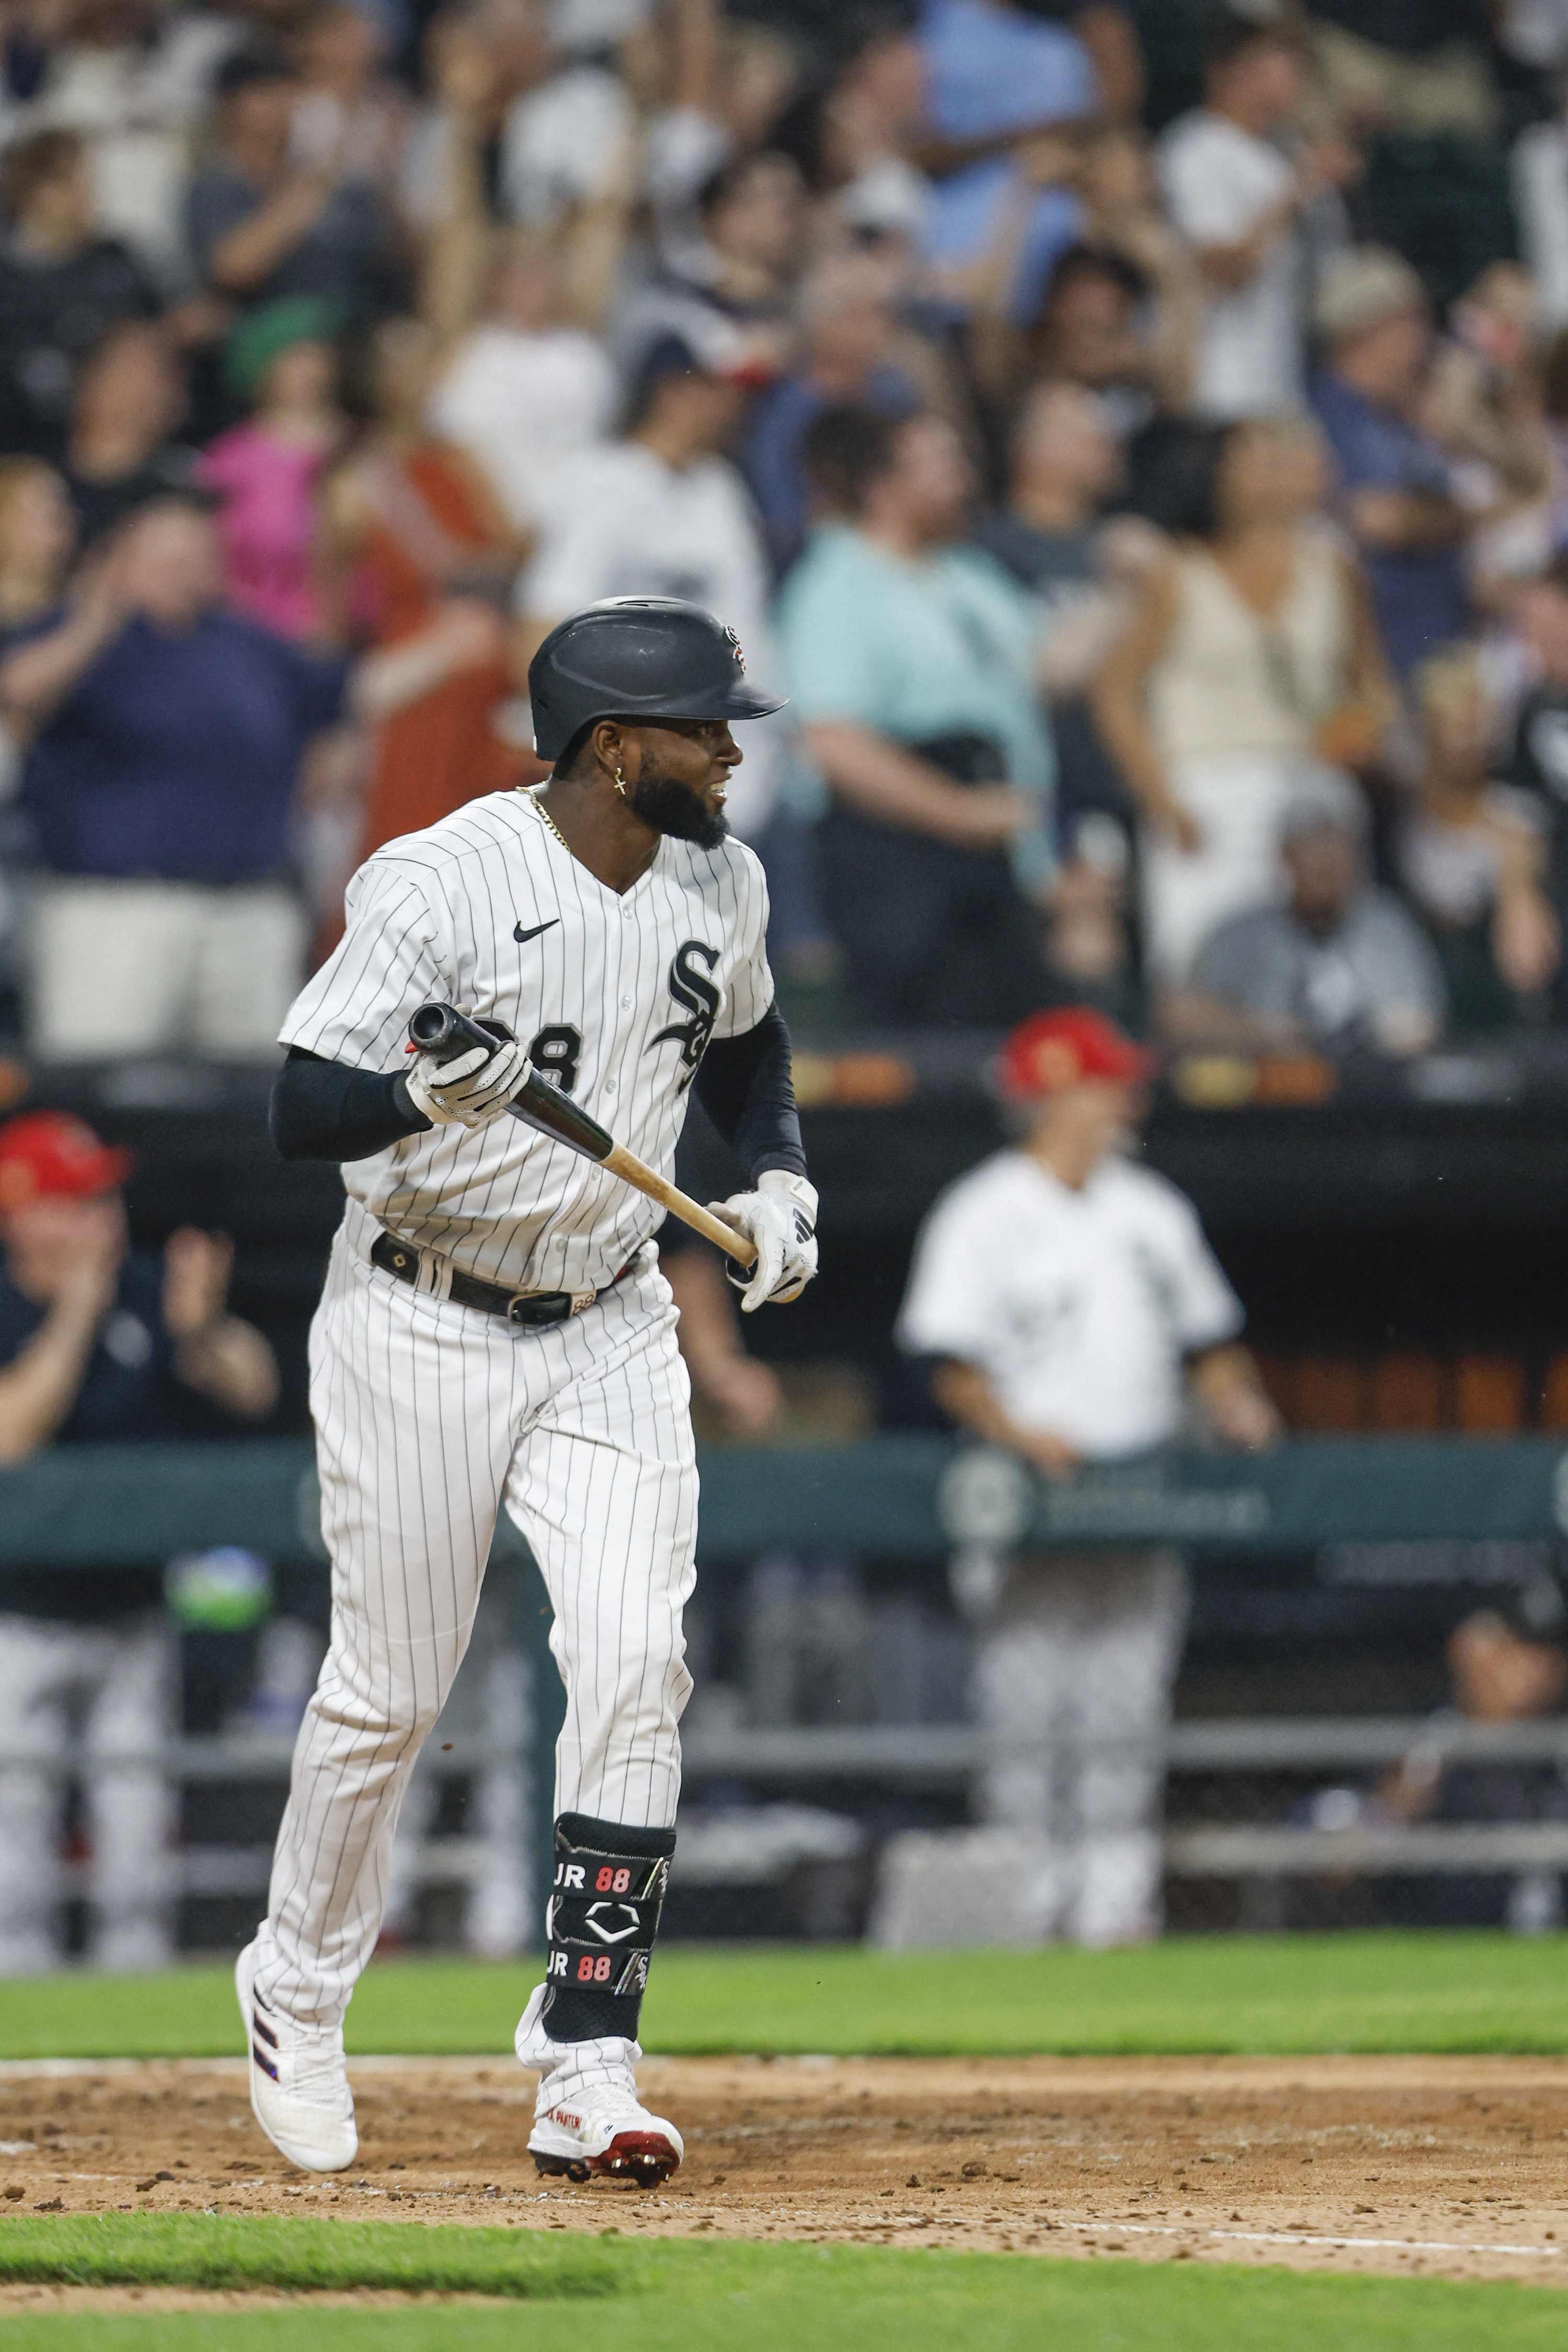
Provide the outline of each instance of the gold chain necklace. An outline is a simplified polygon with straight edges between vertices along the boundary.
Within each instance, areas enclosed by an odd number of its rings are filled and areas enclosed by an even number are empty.
[[[530,790],[527,794],[528,799],[563,849],[572,855],[570,848],[559,828],[533,791]]]

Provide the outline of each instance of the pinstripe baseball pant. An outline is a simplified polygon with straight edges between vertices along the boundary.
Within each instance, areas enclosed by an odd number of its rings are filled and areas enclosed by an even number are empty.
[[[413,1289],[367,1263],[374,1222],[351,1201],[310,1334],[311,1397],[333,1596],[331,1645],[299,1737],[257,1957],[257,1990],[302,2023],[338,2021],[380,1932],[397,1811],[418,1749],[437,1720],[468,1644],[498,1510],[504,1507],[528,1538],[555,1613],[551,1643],[568,1696],[556,1763],[555,1809],[647,1828],[673,1824],[679,1784],[679,1720],[689,1693],[680,1616],[693,1583],[698,1489],[687,1382],[668,1286],[651,1261],[570,1321],[533,1332]]]

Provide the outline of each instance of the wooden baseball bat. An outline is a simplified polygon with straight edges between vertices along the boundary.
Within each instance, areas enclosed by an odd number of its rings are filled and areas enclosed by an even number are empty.
[[[757,1250],[750,1238],[703,1207],[615,1140],[608,1131],[551,1082],[531,1070],[518,1095],[506,1105],[510,1115],[640,1191],[745,1269],[755,1264]],[[447,1062],[477,1045],[490,1052],[506,1034],[498,1024],[495,1032],[449,1005],[429,1003],[418,1008],[407,1024],[411,1047],[438,1062]]]

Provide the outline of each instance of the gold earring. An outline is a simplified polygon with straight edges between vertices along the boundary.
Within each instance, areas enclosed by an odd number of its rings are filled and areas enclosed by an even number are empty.
[[[614,776],[615,787],[620,796],[624,799],[627,797],[626,782],[621,768],[617,765]]]

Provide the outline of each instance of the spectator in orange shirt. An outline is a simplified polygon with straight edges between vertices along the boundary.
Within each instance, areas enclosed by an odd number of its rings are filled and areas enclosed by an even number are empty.
[[[374,422],[365,444],[327,487],[325,535],[344,614],[380,647],[396,646],[428,659],[424,688],[377,727],[360,854],[366,856],[384,841],[433,824],[467,800],[537,776],[531,756],[501,734],[497,719],[514,689],[500,601],[509,590],[521,549],[494,489],[468,453],[428,436],[424,421],[437,365],[437,340],[422,322],[402,317],[378,328],[371,350]]]

